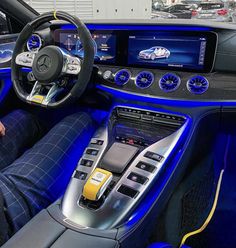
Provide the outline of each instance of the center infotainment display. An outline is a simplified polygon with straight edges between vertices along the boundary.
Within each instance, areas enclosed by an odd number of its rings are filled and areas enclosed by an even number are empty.
[[[112,64],[115,63],[116,51],[116,39],[115,35],[109,34],[92,34],[92,37],[94,41],[95,53],[95,59],[94,57],[95,62],[103,62]],[[65,49],[69,51],[72,55],[78,56],[82,58],[84,57],[84,50],[81,42],[78,35],[74,33],[73,32],[73,31],[68,32],[64,31],[66,32],[61,32],[59,33],[59,37],[60,47]]]
[[[207,41],[206,37],[192,36],[186,36],[173,34],[163,33],[158,33],[154,35],[135,35],[129,36],[128,49],[128,65],[141,65],[154,67],[158,68],[162,67],[181,68],[186,69],[201,70],[204,68],[205,60],[205,55],[206,51]]]

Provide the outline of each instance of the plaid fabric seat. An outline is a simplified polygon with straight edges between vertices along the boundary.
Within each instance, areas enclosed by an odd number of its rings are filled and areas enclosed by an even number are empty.
[[[22,110],[17,110],[0,119],[6,128],[6,135],[0,138],[0,170],[11,164],[26,148],[31,146],[39,137],[40,133],[40,129],[37,120],[29,113]]]
[[[36,214],[42,209],[46,207],[62,195],[77,164],[94,131],[94,125],[89,115],[82,113],[78,113],[67,117],[53,128],[37,143],[9,166],[1,171],[0,176],[0,188],[3,194],[5,205],[7,210],[6,215],[13,234],[18,230]]]

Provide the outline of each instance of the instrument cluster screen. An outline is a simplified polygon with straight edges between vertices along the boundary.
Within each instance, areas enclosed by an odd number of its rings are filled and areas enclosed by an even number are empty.
[[[186,69],[201,70],[204,68],[205,60],[205,55],[206,51],[207,41],[206,37],[192,36],[182,36],[174,34],[162,33],[157,33],[153,35],[130,35],[128,43],[128,65],[141,65],[154,67],[161,68],[159,67],[172,68],[181,68]]]
[[[111,34],[98,34],[94,33],[93,32],[92,37],[94,41],[95,55],[94,61],[97,62],[107,64],[114,64],[116,61],[116,36]],[[78,35],[72,31],[70,32],[60,32],[59,37],[59,39],[60,47],[65,49],[74,55],[83,58],[84,56],[84,50],[82,44]]]

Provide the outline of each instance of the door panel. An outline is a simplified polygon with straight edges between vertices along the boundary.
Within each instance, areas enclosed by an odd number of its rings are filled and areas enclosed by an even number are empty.
[[[16,40],[18,36],[18,34],[14,35],[0,35],[0,104],[4,100],[12,86],[11,77],[11,68],[10,70],[11,63],[11,59]]]

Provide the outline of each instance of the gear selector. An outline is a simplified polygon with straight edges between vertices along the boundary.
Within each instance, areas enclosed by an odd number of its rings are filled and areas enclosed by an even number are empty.
[[[84,186],[83,191],[83,197],[87,199],[92,201],[96,201],[100,199],[100,198],[103,194],[107,188],[113,177],[111,172],[107,171],[102,169],[96,168],[87,181]]]

